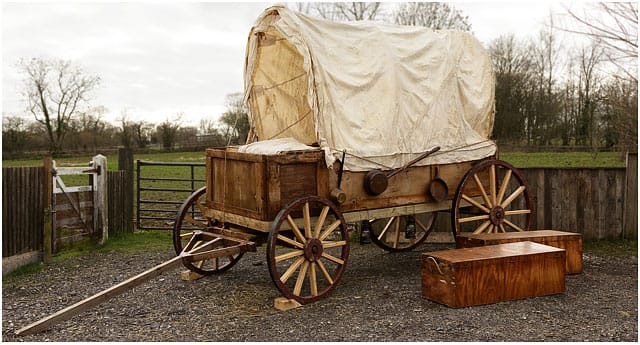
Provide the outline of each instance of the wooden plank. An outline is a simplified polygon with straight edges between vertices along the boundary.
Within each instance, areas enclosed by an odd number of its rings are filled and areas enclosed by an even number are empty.
[[[638,158],[637,153],[627,153],[626,158],[626,168],[624,194],[623,228],[622,233],[622,239],[637,239],[638,235]]]
[[[597,203],[595,206],[598,210],[596,222],[597,226],[593,239],[599,240],[603,238],[603,234],[608,224],[607,218],[610,213],[609,211],[610,205],[606,201],[607,191],[605,190],[607,187],[607,178],[606,174],[604,170],[598,170],[597,175]]]
[[[286,298],[287,297],[278,297],[274,299],[274,308],[281,311],[285,311],[300,307],[301,305],[300,303],[295,300]]]
[[[565,202],[565,206],[563,212],[563,218],[564,220],[562,229],[576,229],[577,227],[576,216],[577,218],[577,206],[578,188],[569,188],[570,185],[577,186],[579,185],[580,170],[568,170],[563,181],[563,190],[565,191],[563,194],[563,199]]]
[[[608,186],[607,191],[607,201],[613,201],[612,205],[613,211],[609,218],[610,221],[609,226],[615,231],[612,231],[605,229],[604,239],[618,239],[622,237],[623,202],[624,198],[624,194],[623,187],[625,183],[624,172],[612,170],[607,170],[608,177],[607,182]]]
[[[92,186],[72,186],[70,187],[66,187],[65,186],[64,191],[60,188],[55,187],[54,192],[54,194],[61,194],[65,192],[67,193],[88,192],[92,192],[93,190]]]
[[[60,176],[67,175],[78,175],[87,174],[91,173],[92,169],[91,167],[56,167],[56,175]]]
[[[52,168],[53,162],[51,156],[46,156],[43,161],[44,171],[42,183],[45,200],[44,219],[44,232],[43,236],[44,258],[44,262],[47,263],[51,262],[53,251],[53,230],[52,218],[56,216],[51,214],[53,210],[52,203],[53,191]]]
[[[84,311],[124,292],[182,264],[182,257],[178,256],[171,259],[133,277],[74,304],[42,319],[20,329],[15,333],[18,335],[24,335],[36,333],[46,329],[53,325],[70,318]]]

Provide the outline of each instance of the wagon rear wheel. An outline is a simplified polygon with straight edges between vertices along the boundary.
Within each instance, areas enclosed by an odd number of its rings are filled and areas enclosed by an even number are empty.
[[[370,220],[371,226],[371,240],[382,249],[393,252],[410,251],[419,245],[424,242],[433,229],[437,212],[431,212],[406,216],[395,216],[388,218],[381,218]],[[409,230],[413,227],[413,231]]]
[[[486,160],[475,165],[467,172],[456,190],[452,204],[452,225],[454,237],[463,232],[470,232],[475,234],[514,231],[526,231],[530,229],[533,219],[533,206],[530,194],[530,189],[523,176],[515,167],[503,161],[497,160]]]
[[[333,203],[326,199],[315,196],[307,196],[293,201],[280,211],[272,224],[268,239],[267,260],[271,277],[276,286],[284,296],[304,304],[315,301],[325,296],[336,287],[341,278],[347,263],[349,251],[349,238],[346,223],[341,213]]]
[[[206,241],[195,237],[200,231],[205,231],[214,225],[211,219],[204,216],[205,204],[206,187],[202,187],[189,196],[186,201],[182,204],[177,214],[173,229],[173,242],[176,255],[180,255],[184,248],[188,245],[193,248],[204,245]],[[239,253],[227,256],[210,258],[202,260],[190,262],[185,260],[182,264],[189,270],[202,275],[209,275],[221,273],[229,269],[239,261],[244,253]],[[214,244],[207,243],[207,249],[222,248],[236,244],[222,239]],[[196,243],[188,244],[193,238]]]

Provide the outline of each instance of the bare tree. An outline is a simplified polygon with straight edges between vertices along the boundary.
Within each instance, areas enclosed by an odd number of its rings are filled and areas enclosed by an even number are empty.
[[[606,49],[606,54],[610,62],[619,67],[628,77],[637,83],[638,33],[638,2],[599,2],[586,5],[586,9],[580,14],[567,7],[567,12],[577,25],[573,28],[567,27],[563,29],[566,31],[587,36]]]
[[[183,113],[178,113],[173,120],[167,119],[160,124],[156,126],[156,134],[158,138],[162,143],[164,149],[172,149],[175,145],[177,134],[181,126],[180,122],[183,115]]]
[[[28,136],[27,127],[25,119],[18,116],[14,116],[3,114],[2,121],[2,151],[5,157],[9,156],[13,153],[18,153],[22,152],[27,148],[26,143],[27,145]]]
[[[638,143],[638,83],[625,78],[614,78],[603,87],[603,103],[602,107],[604,130],[604,139],[607,146],[617,145],[622,151],[637,151]]]
[[[471,31],[471,25],[467,16],[448,3],[438,2],[411,2],[407,3],[401,3],[393,12],[392,16],[395,23],[403,25],[422,26],[436,30],[445,29],[457,29],[467,31]]]
[[[300,2],[296,3],[292,3],[290,6],[296,10],[307,14],[320,17],[324,19],[335,21],[347,21],[370,20],[375,20],[380,13],[381,6],[381,2]]]
[[[496,111],[494,129],[493,134],[497,140],[505,142],[517,142],[525,136],[526,109],[530,103],[531,93],[527,92],[528,85],[532,84],[532,64],[529,52],[529,46],[523,41],[519,41],[511,34],[498,37],[489,44],[489,51],[494,67],[496,79],[495,101]]]
[[[223,133],[227,143],[237,144],[241,144],[246,142],[249,129],[248,115],[243,103],[244,98],[242,93],[234,93],[226,96],[226,108],[227,108],[220,118]]]
[[[557,131],[557,122],[560,109],[559,97],[556,91],[557,73],[561,48],[557,39],[557,30],[554,24],[554,17],[550,15],[547,23],[544,28],[540,31],[537,40],[533,41],[530,50],[535,78],[535,83],[529,85],[530,91],[536,95],[532,110],[527,117],[528,121],[527,123],[528,143],[531,144],[545,145],[550,144],[551,139],[558,135]]]
[[[578,57],[578,64],[580,81],[579,86],[579,99],[580,111],[577,125],[576,142],[579,144],[589,144],[592,148],[597,141],[598,120],[596,111],[599,103],[599,86],[601,79],[596,70],[597,66],[601,63],[603,55],[603,50],[598,44],[594,44],[587,48],[582,48]]]
[[[24,92],[28,105],[28,109],[33,115],[36,121],[44,125],[49,141],[49,148],[52,153],[60,152],[72,118],[81,112],[82,108],[88,100],[89,93],[99,85],[100,77],[86,74],[78,67],[72,65],[70,61],[56,60],[48,60],[41,58],[34,58],[29,60],[21,60],[18,65],[26,75]]]

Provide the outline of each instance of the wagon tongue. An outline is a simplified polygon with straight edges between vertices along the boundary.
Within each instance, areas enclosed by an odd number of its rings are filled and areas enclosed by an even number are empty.
[[[203,257],[221,257],[231,255],[237,252],[241,252],[256,251],[255,243],[247,240],[234,238],[223,234],[219,234],[200,231],[196,231],[193,235],[193,245],[185,249],[181,254],[142,273],[96,294],[59,311],[16,331],[16,335],[23,335],[36,333],[44,330],[53,325],[68,319],[130,289],[143,283],[159,275],[180,265],[184,260],[191,261],[202,260]],[[219,238],[236,244],[230,247],[214,249],[210,249],[210,244]]]

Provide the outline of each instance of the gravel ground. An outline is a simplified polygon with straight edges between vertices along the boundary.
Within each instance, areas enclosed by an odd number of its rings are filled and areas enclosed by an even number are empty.
[[[285,312],[274,310],[273,299],[280,296],[269,277],[263,246],[255,253],[249,253],[227,273],[194,281],[182,281],[177,268],[45,331],[34,335],[16,336],[14,331],[171,258],[172,252],[135,254],[109,253],[90,253],[47,266],[43,271],[2,282],[2,341],[323,341],[638,341],[637,257],[617,258],[584,253],[584,273],[566,277],[566,292],[562,294],[459,309],[452,309],[421,297],[420,252],[446,249],[451,245],[425,245],[411,253],[385,253],[374,245],[361,246],[354,244],[351,249],[348,267],[338,287],[327,297],[318,302]]]

